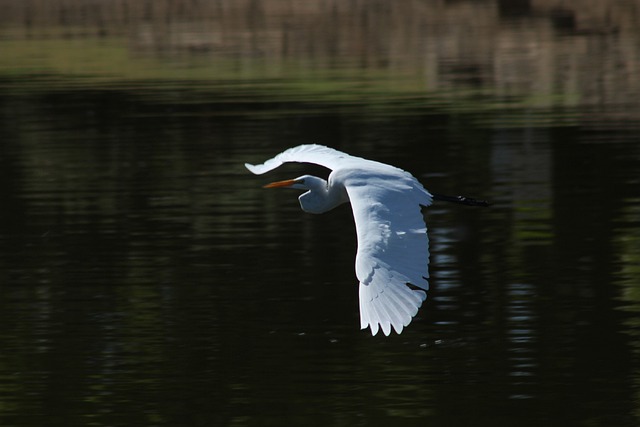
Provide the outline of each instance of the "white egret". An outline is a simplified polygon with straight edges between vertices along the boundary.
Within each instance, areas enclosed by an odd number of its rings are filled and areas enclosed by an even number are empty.
[[[481,206],[487,203],[462,197],[435,196],[430,193],[409,173],[393,166],[349,155],[343,152],[320,145],[301,145],[289,149],[259,165],[244,164],[253,174],[263,174],[274,169],[287,162],[315,163],[332,170],[327,181],[319,177],[304,175],[297,178],[268,184],[265,188],[283,187],[306,190],[299,198],[301,208],[307,212],[317,214],[326,212],[346,202],[350,202],[355,222],[358,246],[355,263],[355,272],[359,281],[360,329],[370,327],[372,335],[376,335],[380,328],[387,337],[393,328],[399,335],[411,321],[426,298],[428,284],[429,242],[421,208],[429,206],[434,198]]]

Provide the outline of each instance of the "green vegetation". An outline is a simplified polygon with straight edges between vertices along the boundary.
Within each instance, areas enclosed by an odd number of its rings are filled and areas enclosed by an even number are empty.
[[[232,99],[268,97],[269,101],[311,101],[318,104],[345,105],[366,105],[374,114],[377,109],[396,110],[402,115],[408,107],[427,106],[451,112],[475,112],[505,111],[504,119],[509,124],[518,125],[521,120],[507,112],[513,106],[539,108],[546,108],[558,102],[565,104],[574,102],[558,94],[549,95],[497,97],[489,89],[467,86],[439,88],[431,84],[419,70],[408,68],[361,67],[347,62],[334,66],[304,58],[267,58],[263,56],[251,57],[180,52],[156,52],[140,48],[125,37],[96,37],[62,38],[57,31],[51,30],[52,38],[23,39],[10,37],[0,42],[3,54],[0,58],[0,78],[11,81],[10,90],[25,91],[43,85],[55,88],[92,87],[106,89],[113,87],[152,91],[158,97],[158,87],[167,95],[173,90],[185,90],[193,93],[188,102],[207,102],[210,92],[227,92]],[[548,125],[548,121],[543,115],[541,124]]]

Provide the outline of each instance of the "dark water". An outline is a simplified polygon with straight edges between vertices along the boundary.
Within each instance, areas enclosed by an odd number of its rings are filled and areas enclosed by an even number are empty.
[[[399,34],[397,55],[376,44],[366,52],[341,44],[319,27],[288,26],[290,40],[276,59],[269,57],[270,17],[282,15],[264,3],[258,17],[209,8],[250,27],[210,34],[213,47],[181,46],[180,41],[200,42],[207,33],[207,20],[176,23],[161,46],[144,44],[151,24],[107,22],[104,29],[47,22],[36,9],[30,11],[39,27],[5,26],[0,48],[20,54],[0,66],[0,424],[5,425],[161,425],[264,425],[631,426],[640,423],[640,116],[637,107],[638,36],[621,23],[613,33],[597,17],[567,19],[570,10],[514,9],[463,1],[438,9],[446,23],[475,26],[471,16],[497,16],[500,26],[456,36],[432,28],[414,33],[386,23],[385,34]],[[354,273],[355,231],[348,205],[317,217],[300,212],[295,192],[262,190],[263,183],[323,170],[291,164],[260,178],[249,173],[241,165],[262,161],[288,147],[312,141],[408,169],[434,192],[489,198],[495,204],[486,209],[436,204],[427,213],[431,242],[431,291],[419,315],[401,335],[375,336],[359,329],[357,285]],[[389,11],[361,6],[352,23],[365,30],[336,30],[338,40],[377,39],[365,22],[383,22]],[[351,14],[334,5],[334,10],[287,11],[315,23]],[[500,41],[492,68],[476,56],[479,48]],[[391,21],[415,22],[412,9],[393,12]],[[529,70],[527,54],[547,69]],[[459,46],[472,39],[478,48],[467,52]],[[128,48],[125,60],[115,45]],[[324,43],[310,36],[328,34]]]

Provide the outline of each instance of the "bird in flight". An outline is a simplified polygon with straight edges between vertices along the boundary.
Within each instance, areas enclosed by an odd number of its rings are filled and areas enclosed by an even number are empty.
[[[355,270],[359,283],[360,329],[370,327],[372,335],[376,335],[380,329],[387,337],[393,328],[398,335],[411,321],[426,298],[428,287],[429,244],[426,225],[420,208],[430,206],[434,198],[471,205],[487,206],[486,202],[460,196],[441,196],[430,193],[410,173],[390,165],[350,155],[325,146],[309,144],[290,148],[259,165],[245,164],[246,168],[254,174],[264,174],[288,162],[314,163],[332,170],[327,180],[306,174],[297,178],[268,184],[264,188],[292,188],[306,191],[298,197],[302,210],[316,214],[324,213],[344,203],[350,202],[356,226],[357,248]]]

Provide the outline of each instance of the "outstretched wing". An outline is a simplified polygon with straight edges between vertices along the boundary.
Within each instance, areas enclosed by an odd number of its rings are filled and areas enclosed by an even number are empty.
[[[272,158],[266,161],[262,164],[256,165],[245,163],[245,167],[254,174],[260,175],[272,170],[287,162],[314,163],[325,167],[332,170],[351,164],[378,164],[380,163],[349,155],[345,153],[325,146],[312,144],[301,145],[288,149]]]
[[[426,298],[425,291],[410,288],[407,283],[428,291],[429,242],[421,207],[431,205],[432,197],[415,178],[405,172],[401,173],[390,171],[388,176],[379,173],[359,172],[344,180],[351,203],[356,226],[358,245],[356,260],[356,274],[360,282],[359,293],[361,328],[370,327],[374,336],[380,327],[385,335],[389,335],[392,326],[398,334],[409,324]]]

